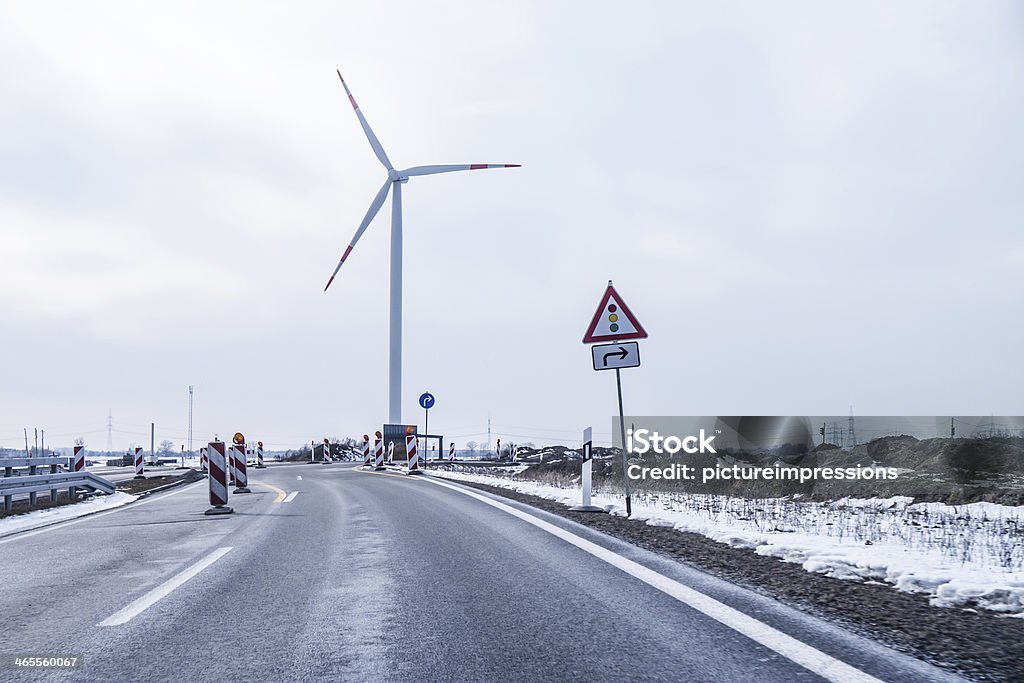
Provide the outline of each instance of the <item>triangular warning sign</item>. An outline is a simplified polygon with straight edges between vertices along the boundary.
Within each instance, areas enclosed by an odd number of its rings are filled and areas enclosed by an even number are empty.
[[[583,344],[599,342],[646,338],[647,333],[609,281],[608,287],[605,292],[583,339]]]

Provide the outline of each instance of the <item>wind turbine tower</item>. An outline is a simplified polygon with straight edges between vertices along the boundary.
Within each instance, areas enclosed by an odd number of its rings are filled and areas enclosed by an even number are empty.
[[[338,75],[347,96],[374,153],[387,172],[387,178],[372,201],[353,238],[341,257],[323,291],[327,291],[341,267],[364,232],[382,207],[390,191],[392,195],[392,209],[390,253],[389,380],[389,423],[401,425],[402,345],[402,222],[402,186],[412,177],[459,171],[520,167],[520,164],[468,164],[415,166],[400,170],[395,169],[361,111],[339,70]]]

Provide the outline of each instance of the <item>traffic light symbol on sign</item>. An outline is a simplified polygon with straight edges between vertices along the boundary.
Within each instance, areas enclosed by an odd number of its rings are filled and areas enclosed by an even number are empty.
[[[608,314],[609,327],[610,331],[614,332],[618,332],[619,328],[618,321],[618,316],[616,313],[618,307],[614,304],[609,304],[607,307]]]

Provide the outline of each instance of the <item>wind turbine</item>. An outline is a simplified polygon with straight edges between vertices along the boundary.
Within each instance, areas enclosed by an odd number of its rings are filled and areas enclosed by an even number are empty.
[[[325,293],[360,238],[381,208],[389,192],[392,191],[392,211],[390,257],[389,387],[389,423],[401,425],[402,329],[402,195],[401,186],[412,177],[459,171],[520,167],[520,164],[471,164],[415,166],[401,170],[395,169],[361,111],[338,69],[338,76],[374,153],[387,171],[387,178],[375,197],[325,287]]]

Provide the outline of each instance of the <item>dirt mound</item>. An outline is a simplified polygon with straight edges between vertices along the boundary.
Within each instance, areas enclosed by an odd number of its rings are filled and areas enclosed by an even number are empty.
[[[808,453],[792,448],[747,451],[722,449],[716,454],[632,457],[629,462],[651,467],[662,467],[675,463],[697,467],[774,467],[843,468],[872,467],[895,468],[899,474],[896,479],[874,477],[854,480],[819,479],[807,481],[717,480],[704,483],[689,481],[654,481],[632,482],[631,486],[647,490],[680,490],[747,497],[774,497],[798,494],[816,499],[834,499],[847,496],[864,497],[906,495],[916,499],[960,503],[982,500],[1013,505],[1024,503],[1024,437],[996,437],[983,439],[937,438],[920,440],[910,435],[883,437],[850,449],[843,449],[832,444],[823,444]],[[578,481],[580,450],[559,446],[528,451],[520,460],[531,466],[521,477],[559,483]],[[618,449],[595,449],[594,480],[620,487],[622,480],[622,468]]]

